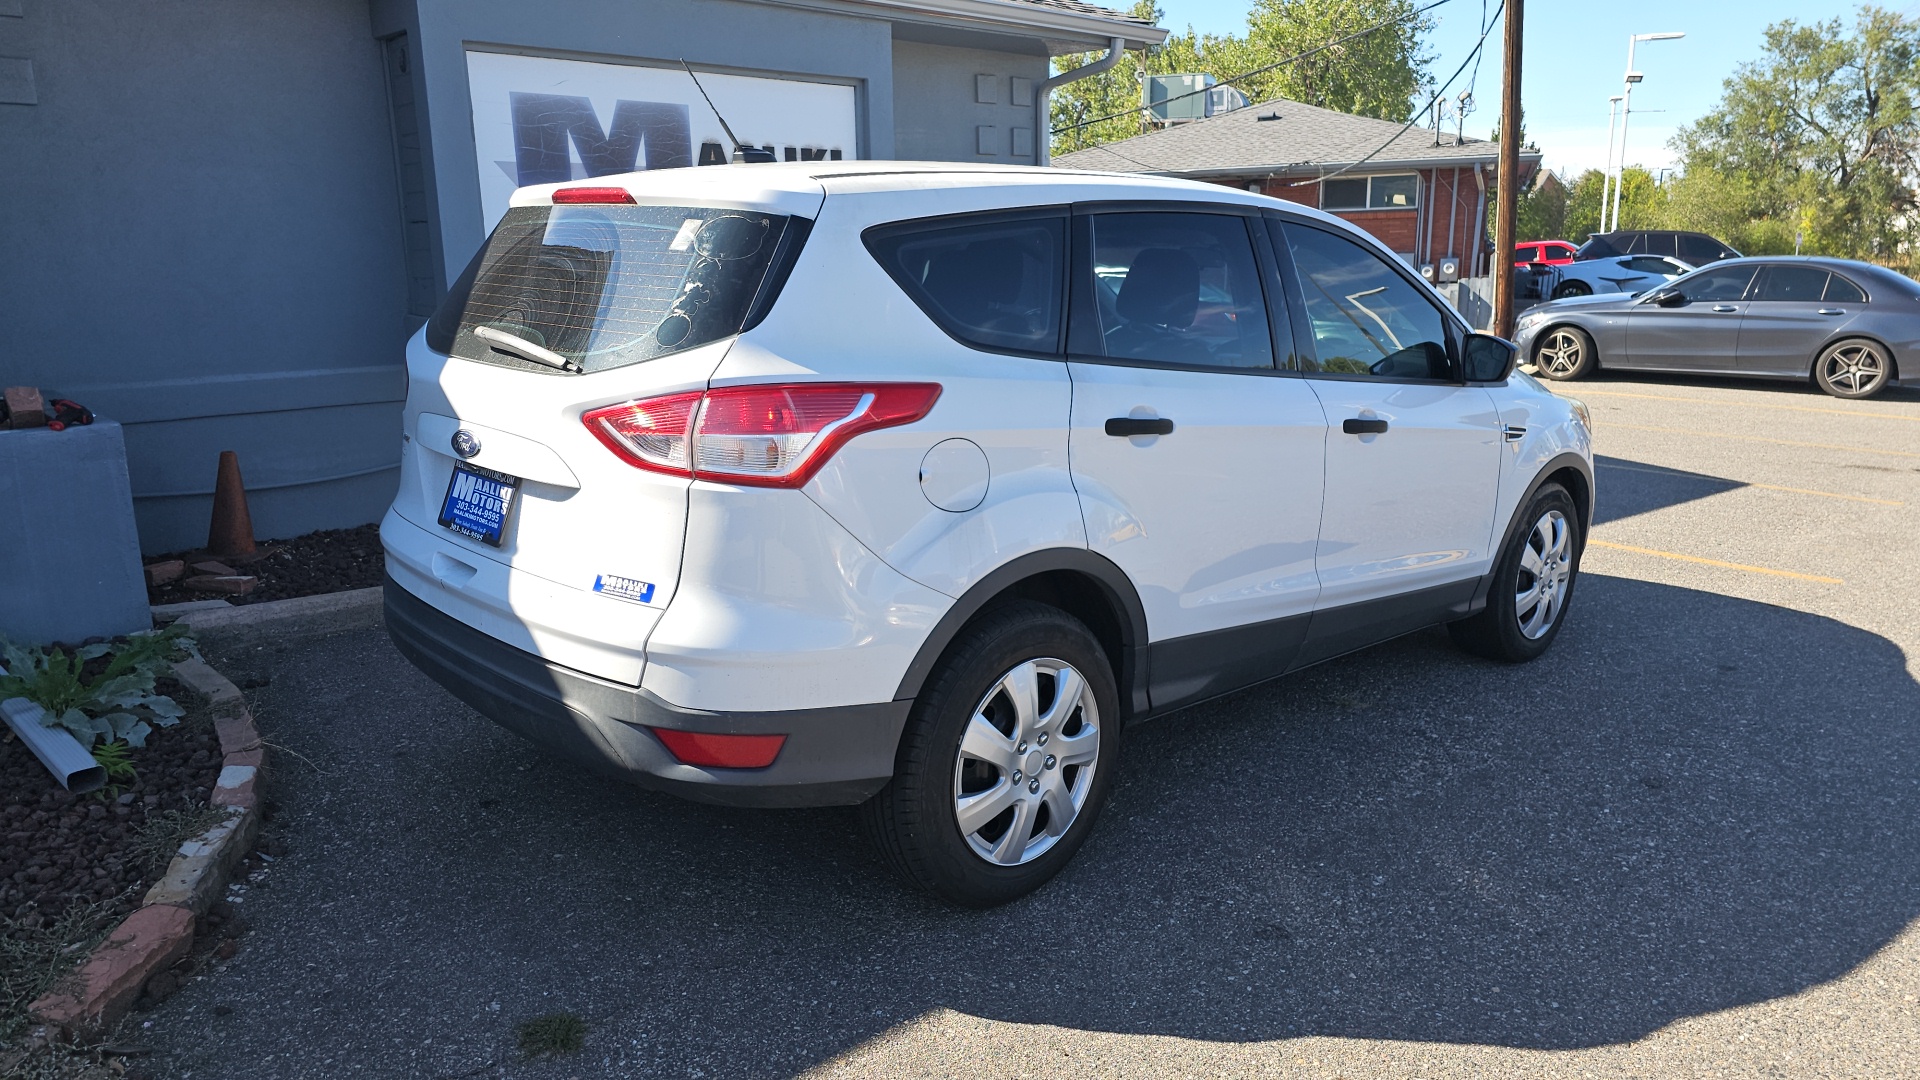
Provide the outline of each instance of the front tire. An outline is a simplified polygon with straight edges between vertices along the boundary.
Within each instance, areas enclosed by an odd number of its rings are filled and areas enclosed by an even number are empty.
[[[1892,371],[1891,361],[1885,350],[1873,342],[1861,339],[1847,339],[1833,344],[1822,351],[1814,366],[1814,379],[1820,389],[1833,396],[1846,399],[1864,399],[1877,394],[1888,384]]]
[[[1514,663],[1531,661],[1547,651],[1564,623],[1585,542],[1573,498],[1563,486],[1549,482],[1537,491],[1522,514],[1522,528],[1509,540],[1495,566],[1493,583],[1486,607],[1479,614],[1447,625],[1454,642],[1466,651],[1490,659]]]
[[[1591,336],[1579,327],[1562,326],[1553,328],[1542,339],[1535,351],[1533,362],[1536,370],[1545,378],[1556,381],[1568,381],[1589,375],[1596,365],[1597,349]]]
[[[995,608],[962,633],[936,668],[909,714],[892,781],[863,807],[866,823],[885,861],[906,881],[958,905],[988,908],[1035,890],[1066,866],[1095,824],[1118,764],[1120,714],[1116,681],[1105,653],[1083,624],[1057,609],[1027,600]]]

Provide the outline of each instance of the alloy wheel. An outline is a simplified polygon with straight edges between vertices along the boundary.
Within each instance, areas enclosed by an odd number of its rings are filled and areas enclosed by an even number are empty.
[[[1559,329],[1550,334],[1537,353],[1536,364],[1551,377],[1567,378],[1579,370],[1584,359],[1585,347],[1579,336],[1570,329]]]
[[[1564,604],[1573,570],[1569,523],[1560,510],[1550,510],[1535,522],[1521,554],[1514,611],[1522,634],[1531,640],[1538,640],[1552,628]]]
[[[1046,852],[1067,832],[1087,802],[1099,756],[1100,720],[1097,701],[1086,679],[1070,663],[1041,657],[1023,662],[1002,675],[978,703],[963,735],[954,768],[954,813],[961,833],[974,853],[994,864],[1013,866],[1029,862]]]
[[[1864,342],[1854,342],[1841,345],[1829,351],[1822,359],[1822,378],[1828,384],[1850,395],[1865,395],[1875,389],[1886,376],[1887,366],[1884,358],[1874,346]]]

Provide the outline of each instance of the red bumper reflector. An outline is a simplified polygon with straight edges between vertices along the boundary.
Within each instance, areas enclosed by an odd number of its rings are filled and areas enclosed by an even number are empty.
[[[552,202],[557,205],[572,204],[635,204],[634,198],[626,189],[618,187],[574,187],[555,189],[552,194]]]
[[[763,768],[772,764],[782,747],[787,736],[783,734],[759,735],[731,735],[658,728],[649,728],[682,764],[705,767],[732,768]]]

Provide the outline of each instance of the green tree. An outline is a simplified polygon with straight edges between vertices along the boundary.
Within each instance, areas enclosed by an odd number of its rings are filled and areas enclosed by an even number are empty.
[[[1667,192],[1647,169],[1639,166],[1630,166],[1623,170],[1620,204],[1620,228],[1626,229],[1662,227],[1665,223]],[[1605,184],[1603,173],[1597,169],[1588,169],[1568,185],[1562,225],[1564,238],[1579,243],[1591,234],[1599,232],[1602,213],[1602,189]],[[1612,194],[1609,186],[1606,202],[1611,206]]]
[[[1916,178],[1920,168],[1920,18],[1869,5],[1858,8],[1850,34],[1839,18],[1803,25],[1790,19],[1768,27],[1761,58],[1741,65],[1724,84],[1720,103],[1699,121],[1681,129],[1670,145],[1680,153],[1683,173],[1670,200],[1669,223],[1715,233],[1742,250],[1760,253],[1792,249],[1793,234],[1804,231],[1806,251],[1875,260],[1911,270],[1916,260]]]
[[[1565,238],[1569,190],[1561,181],[1542,170],[1536,174],[1534,183],[1520,193],[1516,210],[1516,241],[1556,239]],[[1494,224],[1489,214],[1489,237],[1493,235]]]
[[[1209,73],[1221,79],[1259,69],[1388,20],[1401,20],[1379,30],[1234,84],[1256,102],[1282,97],[1344,112],[1405,121],[1414,98],[1428,90],[1430,57],[1420,38],[1434,24],[1428,15],[1415,15],[1417,0],[1253,0],[1245,36],[1197,34],[1191,27],[1142,53],[1130,53],[1105,74],[1073,82],[1054,91],[1052,102],[1053,153],[1061,154],[1142,134],[1142,80],[1148,74]],[[1129,14],[1158,25],[1164,14],[1151,0],[1138,0]],[[1056,73],[1094,62],[1100,53],[1080,53],[1055,58]]]

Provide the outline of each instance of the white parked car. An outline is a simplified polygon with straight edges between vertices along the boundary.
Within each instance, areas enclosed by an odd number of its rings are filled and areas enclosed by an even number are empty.
[[[1218,186],[1132,176],[888,162],[810,163],[667,170],[524,189],[434,320],[409,343],[402,483],[381,531],[388,555],[387,624],[401,651],[465,702],[532,741],[647,785],[701,800],[770,806],[862,803],[889,860],[908,880],[961,904],[994,904],[1030,891],[1056,873],[1086,837],[1117,772],[1124,727],[1416,629],[1445,622],[1468,650],[1512,662],[1539,656],[1563,625],[1592,507],[1593,473],[1584,410],[1513,371],[1511,345],[1473,332],[1389,250],[1328,214]]]
[[[1554,276],[1549,293],[1551,300],[1610,293],[1636,293],[1654,288],[1692,271],[1692,266],[1675,258],[1655,255],[1629,255],[1581,260],[1553,267]]]

